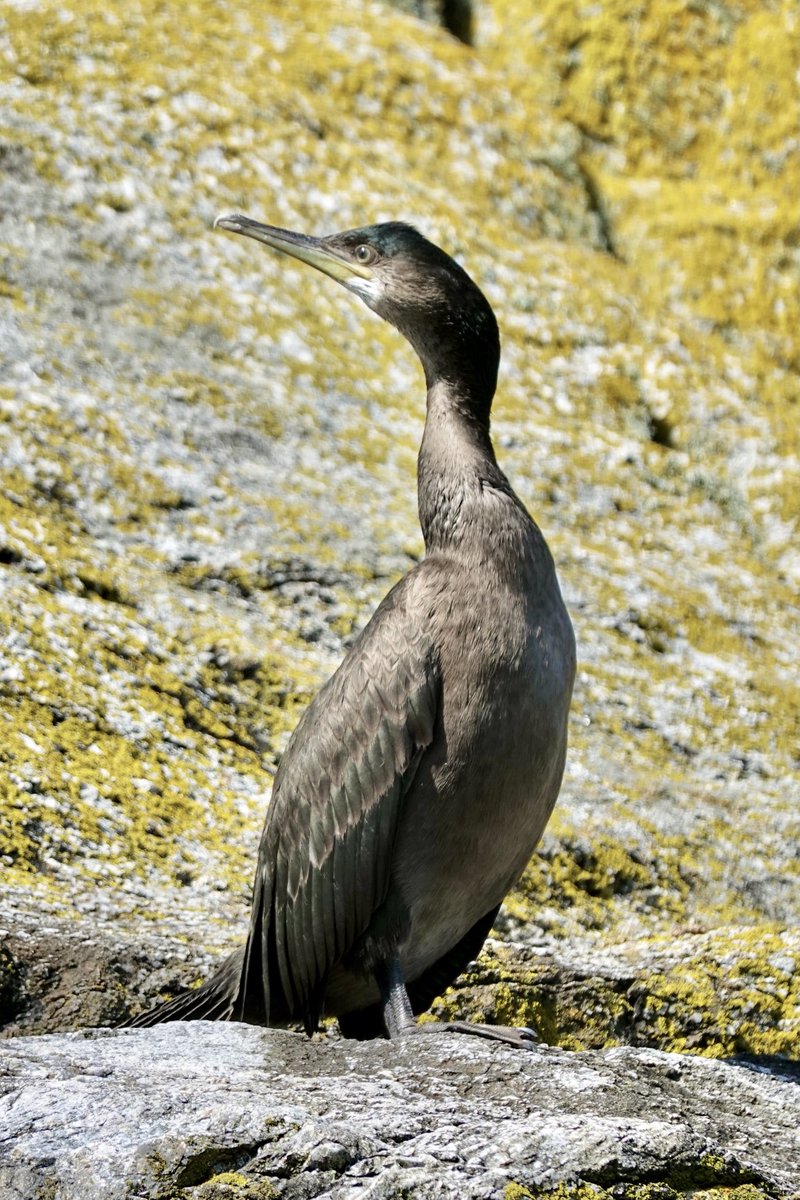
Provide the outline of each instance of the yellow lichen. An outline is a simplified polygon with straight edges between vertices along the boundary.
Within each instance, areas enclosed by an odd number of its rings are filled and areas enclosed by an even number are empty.
[[[543,920],[555,934],[661,936],[698,920],[777,938],[731,864],[757,855],[768,826],[790,829],[800,696],[794,664],[792,546],[797,534],[797,248],[800,184],[796,140],[797,14],[792,0],[719,5],[622,1],[591,7],[515,0],[496,7],[477,53],[398,14],[244,0],[235,13],[218,0],[190,0],[177,30],[169,7],[145,0],[124,8],[47,0],[2,12],[3,106],[0,137],[54,193],[63,187],[65,143],[80,200],[47,216],[78,256],[60,283],[75,299],[98,267],[122,280],[104,323],[48,314],[49,287],[19,284],[27,243],[0,245],[0,302],[46,350],[16,410],[17,389],[0,384],[0,432],[21,465],[4,467],[0,503],[5,594],[0,617],[12,635],[2,690],[3,842],[8,869],[33,873],[83,859],[90,879],[106,870],[192,874],[196,831],[209,842],[222,880],[238,887],[271,784],[270,761],[324,669],[289,632],[288,601],[268,588],[257,553],[213,557],[219,526],[173,482],[181,453],[204,455],[205,424],[220,420],[264,438],[318,436],[320,413],[335,413],[323,470],[295,470],[270,497],[238,480],[235,461],[212,480],[231,527],[245,504],[258,504],[270,523],[269,556],[308,557],[366,585],[358,602],[337,584],[335,630],[349,633],[389,582],[353,560],[350,515],[357,501],[377,556],[420,555],[411,474],[424,405],[422,377],[398,335],[295,266],[234,242],[211,254],[213,213],[233,207],[314,232],[390,216],[412,216],[480,278],[499,314],[506,349],[495,420],[501,461],[546,530],[575,610],[581,653],[563,806],[580,801],[593,815],[561,819],[508,905],[514,921]],[[682,990],[666,971],[638,994],[644,1036],[670,1048],[791,1050],[796,1001],[759,986],[770,966],[756,952],[733,992],[721,1000],[722,968],[692,963]],[[568,1045],[614,1044],[633,1004],[605,981],[588,981],[557,1005],[536,979],[501,975],[476,1011],[531,1021]],[[176,405],[192,412],[169,461],[143,461],[141,448],[170,426]],[[147,338],[158,330],[205,353],[197,367],[158,361]],[[109,238],[102,221],[135,212],[140,198],[153,218],[146,237]],[[173,520],[198,553],[167,563],[156,537]],[[179,234],[188,271],[164,293],[159,259]],[[104,370],[109,329],[136,369],[113,381]],[[700,815],[686,824],[651,820],[650,806]],[[125,545],[121,558],[103,545],[103,521]],[[692,1043],[692,1014],[708,1022],[708,1039]],[[335,520],[313,503],[322,489],[337,507]],[[800,868],[788,855],[780,868],[790,888]],[[226,606],[193,609],[215,588]],[[162,615],[143,602],[163,595]]]

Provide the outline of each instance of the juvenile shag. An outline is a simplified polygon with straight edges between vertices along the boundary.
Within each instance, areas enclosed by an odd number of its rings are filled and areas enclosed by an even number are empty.
[[[478,952],[509,889],[517,882],[544,829],[559,790],[565,760],[568,712],[575,669],[574,636],[545,540],[497,465],[488,429],[500,354],[497,324],[486,298],[461,267],[409,225],[391,222],[317,239],[267,226],[241,215],[219,216],[215,227],[255,239],[313,266],[341,283],[407,337],[423,364],[427,387],[427,416],[418,461],[418,504],[427,556],[389,592],[335,673],[305,711],[280,763],[260,845],[248,938],[208,982],[135,1020],[140,1026],[175,1019],[233,1019],[271,1026],[300,1020],[311,1034],[323,1015],[336,1016],[346,1036],[401,1035]]]

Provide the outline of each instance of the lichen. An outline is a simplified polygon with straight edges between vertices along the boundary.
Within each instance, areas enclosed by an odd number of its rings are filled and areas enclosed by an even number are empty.
[[[615,1179],[607,1181],[607,1187],[591,1182],[558,1183],[555,1187],[539,1186],[528,1187],[512,1182],[506,1185],[503,1200],[606,1200],[612,1196],[619,1200],[683,1200],[684,1196],[696,1200],[770,1200],[773,1192],[753,1183],[738,1184],[730,1181],[731,1174],[737,1174],[722,1160],[707,1154],[696,1165],[678,1168],[673,1179],[642,1183]],[[719,1185],[708,1188],[704,1185],[717,1181]]]
[[[256,1180],[250,1179],[238,1172],[223,1171],[194,1189],[191,1194],[199,1200],[274,1200],[279,1194],[278,1189],[268,1180]]]
[[[475,969],[465,974],[432,1008],[440,1019],[465,1019],[532,1028],[543,1042],[574,1050],[599,1049],[625,1044],[655,1047],[665,1051],[728,1058],[737,1054],[776,1055],[795,1060],[800,1054],[800,996],[794,946],[785,933],[760,927],[727,929],[677,942],[667,935],[636,942],[633,962],[619,956],[617,974],[612,977],[588,970],[579,975],[557,969],[549,961],[522,960],[499,942],[484,950]]]
[[[314,232],[391,216],[409,216],[470,266],[499,313],[505,353],[494,423],[500,461],[548,534],[578,630],[580,664],[561,812],[507,907],[512,926],[538,922],[552,938],[667,945],[677,929],[713,930],[679,984],[668,970],[620,987],[596,975],[561,990],[489,959],[494,984],[473,983],[475,1013],[533,1023],[549,1038],[578,1048],[636,1037],[667,1048],[792,1053],[797,995],[758,947],[775,946],[783,900],[799,883],[792,795],[800,701],[797,677],[797,295],[796,12],[791,0],[726,5],[616,2],[583,9],[552,2],[496,6],[477,53],[398,14],[269,4],[191,0],[179,26],[155,0],[116,9],[48,0],[3,11],[2,149],[49,197],[34,232],[56,259],[52,275],[28,273],[32,232],[22,218],[0,247],[0,315],[26,331],[18,381],[0,383],[0,549],[2,840],[6,878],[57,893],[67,867],[89,882],[212,877],[244,900],[275,760],[301,707],[337,657],[298,632],[295,596],[270,585],[270,564],[302,558],[330,570],[331,643],[351,635],[392,580],[421,553],[412,479],[424,404],[423,378],[398,334],[302,268],[210,232],[215,212],[233,207]],[[235,448],[250,438],[259,469],[243,470]]]
[[[504,1190],[504,1200],[607,1200],[610,1194],[604,1189],[594,1184],[585,1182],[567,1183],[560,1183],[553,1187],[537,1186],[527,1187],[511,1181]]]

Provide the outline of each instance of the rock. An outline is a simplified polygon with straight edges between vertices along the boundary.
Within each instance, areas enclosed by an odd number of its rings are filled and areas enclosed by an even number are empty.
[[[419,19],[440,25],[461,41],[469,45],[473,43],[475,23],[472,0],[390,0],[392,6]]]
[[[550,540],[578,634],[579,666],[563,795],[540,851],[506,905],[488,951],[437,1011],[533,1023],[548,1040],[577,1050],[641,1042],[669,1050],[799,1056],[800,866],[796,795],[800,649],[797,487],[797,2],[570,6],[559,0],[481,9],[476,51],[388,7],[241,0],[235,10],[203,2],[177,23],[159,0],[140,0],[148,54],[114,9],[40,0],[4,6],[0,29],[0,461],[0,1014],[9,1034],[109,1022],[200,976],[243,936],[258,839],[276,763],[300,712],[391,583],[421,555],[413,473],[425,399],[418,367],[403,340],[335,286],[210,230],[216,212],[236,209],[314,233],[396,216],[413,220],[467,265],[496,307],[505,350],[493,421],[500,460]]]
[[[631,1048],[574,1054],[546,1047],[516,1050],[469,1036],[422,1030],[399,1044],[350,1042],[232,1024],[195,1023],[136,1030],[22,1038],[6,1044],[0,1063],[0,1188],[3,1200],[25,1200],[45,1194],[53,1200],[120,1200],[135,1194],[155,1200],[325,1196],[335,1200],[418,1197],[422,1200],[506,1200],[552,1192],[559,1196],[638,1197],[637,1185],[648,1185],[663,1200],[717,1187],[744,1200],[796,1194],[800,1115],[800,1071],[723,1063]]]
[[[0,930],[0,1040],[21,1033],[45,1033],[75,1028],[88,1022],[96,1026],[117,1025],[131,1015],[131,1006],[145,1007],[138,997],[172,993],[210,971],[214,957],[198,951],[198,947],[177,947],[168,930],[142,930],[139,938],[131,938],[85,920],[69,923],[40,916],[38,920],[17,910],[11,929]]]

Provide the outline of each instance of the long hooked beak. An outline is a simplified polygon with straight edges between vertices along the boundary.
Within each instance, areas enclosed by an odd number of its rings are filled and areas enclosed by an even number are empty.
[[[262,224],[242,214],[225,214],[217,217],[213,227],[250,237],[268,246],[308,264],[343,284],[352,283],[352,277],[356,276],[366,280],[373,278],[373,273],[368,266],[342,257],[325,244],[325,240]]]

